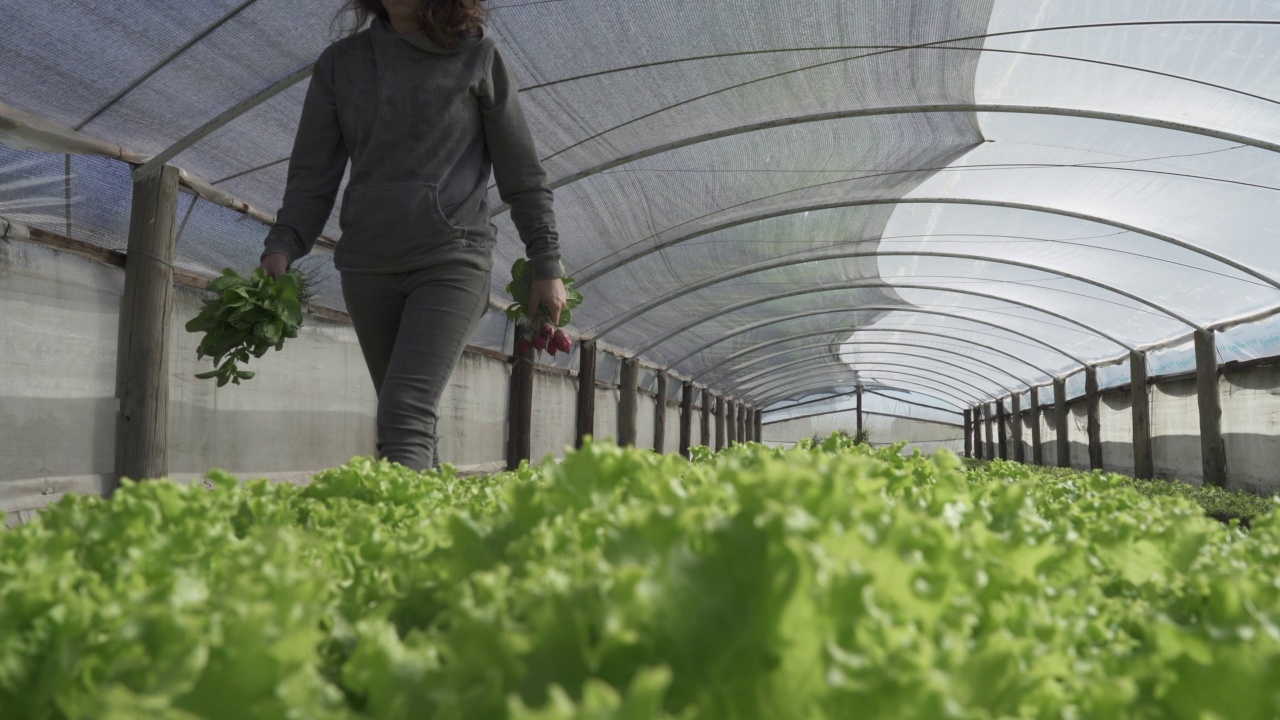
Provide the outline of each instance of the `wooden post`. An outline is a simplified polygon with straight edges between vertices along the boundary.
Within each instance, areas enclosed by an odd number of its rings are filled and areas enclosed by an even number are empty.
[[[516,469],[523,460],[529,460],[531,455],[532,396],[533,390],[534,351],[530,349],[522,353],[517,351],[514,357],[509,387],[509,394],[507,438],[508,443],[507,454],[508,469]],[[523,334],[523,330],[517,326],[517,335]]]
[[[581,448],[585,438],[594,434],[596,362],[596,342],[592,340],[583,342],[580,346],[580,366],[578,380],[578,386],[575,439],[576,447]]]
[[[1100,433],[1100,393],[1096,367],[1089,365],[1086,369],[1087,421],[1088,451],[1091,470],[1101,470],[1103,466],[1102,448]]]
[[[1137,479],[1150,479],[1154,477],[1154,468],[1150,418],[1150,408],[1147,357],[1145,353],[1134,351],[1130,355],[1132,432],[1132,441],[1134,457],[1134,474]]]
[[[963,411],[964,422],[964,457],[969,458],[974,457],[973,452],[973,436],[972,432],[973,422],[973,412],[970,408]]]
[[[720,451],[725,447],[726,439],[726,415],[727,411],[725,398],[721,397],[716,397],[715,448],[716,451]]]
[[[1221,405],[1218,378],[1218,363],[1215,333],[1211,331],[1195,331],[1195,348],[1197,367],[1197,389],[1200,420],[1202,462],[1204,483],[1225,488],[1227,484],[1227,461],[1221,425]]]
[[[1013,458],[1016,462],[1025,463],[1026,459],[1023,443],[1023,417],[1021,406],[1020,393],[1015,393],[1011,396],[1012,408],[1012,421],[1011,426],[1012,432],[1013,454]]]
[[[174,234],[179,187],[179,172],[175,167],[165,166],[134,184],[125,271],[125,280],[118,325],[116,396],[119,400],[117,419],[115,456],[116,484],[122,476],[136,480],[165,477],[168,473],[167,450],[169,387],[168,351],[173,303],[173,263],[176,241]]]
[[[992,459],[999,457],[997,445],[994,438],[994,429],[993,425],[996,418],[994,410],[991,403],[984,403],[984,417],[985,421],[984,425],[985,439],[987,446],[987,455]]]
[[[998,451],[1000,459],[1005,460],[1009,460],[1007,422],[1008,416],[1005,410],[1004,401],[1002,397],[995,401],[997,408],[996,416],[997,420],[997,433]]]
[[[703,388],[701,392],[700,425],[700,445],[710,448],[712,444],[711,424],[712,402],[712,396],[708,388]]]
[[[756,442],[763,443],[763,409],[755,409],[754,423],[755,437]]]
[[[1057,467],[1070,468],[1070,448],[1068,434],[1068,414],[1066,396],[1066,384],[1064,379],[1054,379],[1053,383],[1055,407],[1055,436],[1057,459]]]
[[[733,401],[728,401],[727,404],[725,427],[726,425],[726,445],[731,446],[736,442],[736,423],[737,403]]]
[[[619,446],[634,446],[636,441],[636,431],[638,407],[637,400],[637,388],[639,369],[639,362],[637,358],[630,358],[622,360],[620,378],[620,395],[617,419]]]
[[[665,431],[668,383],[668,375],[664,372],[660,372],[657,376],[657,393],[654,426],[654,441],[653,446],[656,453],[663,454],[665,450]]]
[[[856,388],[856,433],[860,438],[864,430],[865,424],[864,415],[864,395],[863,386],[859,385]]]
[[[745,405],[739,404],[737,415],[737,436],[738,442],[743,443],[750,441],[749,434],[747,428],[747,418],[750,411]]]
[[[1032,463],[1036,465],[1043,465],[1043,451],[1041,443],[1041,412],[1038,397],[1038,388],[1032,387],[1030,391],[1031,437],[1032,453]]]
[[[692,428],[693,396],[694,388],[692,382],[686,380],[682,385],[682,391],[680,413],[679,453],[686,458],[690,457],[690,448],[692,444]]]
[[[982,426],[983,428],[982,405],[973,407],[973,439],[975,459],[985,459],[985,449],[983,441]]]

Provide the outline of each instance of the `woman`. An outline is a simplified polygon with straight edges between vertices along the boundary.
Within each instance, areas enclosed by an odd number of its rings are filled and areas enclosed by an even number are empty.
[[[340,215],[342,234],[334,254],[347,307],[378,396],[377,447],[380,456],[419,471],[438,466],[436,453],[438,406],[450,376],[488,303],[496,228],[490,223],[487,190],[491,170],[529,256],[535,279],[529,308],[546,307],[555,320],[566,305],[551,192],[518,100],[516,84],[494,42],[485,34],[480,0],[350,0],[357,27],[370,26],[329,46],[316,62],[291,157],[283,205],[266,239],[261,265],[276,276],[309,251],[328,220],[349,159],[352,168]]]

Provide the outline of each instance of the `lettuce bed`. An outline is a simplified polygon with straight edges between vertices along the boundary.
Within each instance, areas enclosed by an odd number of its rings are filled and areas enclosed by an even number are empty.
[[[590,443],[557,464],[479,479],[416,472],[363,458],[322,473],[308,489],[214,476],[211,489],[156,482],[126,485],[112,500],[67,497],[37,521],[0,537],[0,718],[432,718],[467,719],[828,718],[1275,718],[1280,714],[1280,527],[1273,512],[1256,519],[1250,532],[1217,523],[1186,497],[1141,494],[1122,479],[997,463],[968,470],[953,456],[902,458],[895,449],[873,452],[838,438],[784,452],[746,444],[713,456],[699,448],[695,461]]]

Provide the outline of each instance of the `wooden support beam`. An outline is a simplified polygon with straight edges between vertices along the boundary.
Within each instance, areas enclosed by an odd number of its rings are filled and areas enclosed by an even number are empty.
[[[763,443],[763,410],[759,408],[755,410],[754,421],[754,436],[756,442]]]
[[[737,430],[736,437],[738,442],[744,443],[750,440],[747,430],[747,416],[750,411],[745,405],[739,403],[737,409]]]
[[[637,358],[629,358],[623,360],[621,364],[620,381],[620,395],[617,416],[618,437],[617,442],[619,446],[634,446],[637,438],[638,390],[639,362]]]
[[[970,408],[963,411],[964,421],[964,457],[969,458],[974,457],[973,450],[973,436],[972,432],[973,422],[973,412]]]
[[[1016,462],[1023,463],[1027,462],[1023,442],[1023,416],[1021,405],[1020,393],[1014,393],[1011,397],[1012,407],[1011,426],[1012,432],[1013,454],[1013,458]]]
[[[1009,460],[1007,422],[1008,416],[1005,410],[1004,401],[1002,397],[995,401],[996,409],[997,435],[998,455],[1001,460]]]
[[[1100,393],[1096,366],[1087,366],[1086,371],[1087,422],[1088,451],[1091,470],[1101,470],[1103,466],[1103,461],[1100,431]]]
[[[529,460],[531,455],[532,402],[533,394],[534,350],[530,349],[523,352],[515,352],[509,386],[508,420],[507,425],[507,461],[508,469],[517,469],[522,460]],[[524,330],[517,326],[517,336],[523,335]]]
[[[700,413],[700,445],[710,448],[712,444],[711,424],[712,402],[712,397],[709,389],[703,388],[701,392]]]
[[[692,444],[693,397],[694,387],[691,381],[684,381],[682,386],[680,412],[679,453],[686,458],[690,457],[690,448]]]
[[[668,374],[660,371],[657,376],[655,417],[654,424],[654,439],[653,446],[655,452],[661,454],[665,453],[665,434],[668,381]]]
[[[991,403],[984,403],[984,428],[987,456],[992,459],[999,457],[998,452],[998,447],[994,438],[994,422],[996,418],[994,410]]]
[[[1066,384],[1064,379],[1055,379],[1053,383],[1054,393],[1054,418],[1057,467],[1070,468],[1070,449],[1068,433],[1068,413],[1066,395]]]
[[[595,387],[597,360],[597,348],[596,341],[590,340],[582,343],[579,350],[579,368],[577,398],[575,440],[576,447],[581,448],[585,438],[594,435],[594,426],[596,393]]]
[[[1134,351],[1130,355],[1132,434],[1132,442],[1134,457],[1134,477],[1141,479],[1150,479],[1154,477],[1154,468],[1150,418],[1150,402],[1147,357],[1145,353]]]
[[[120,478],[127,477],[136,480],[166,477],[168,473],[167,442],[169,391],[169,370],[168,355],[173,299],[173,263],[176,242],[175,231],[179,173],[176,168],[165,166],[148,178],[134,184],[125,271],[125,280],[118,325],[116,396],[119,400],[116,430],[115,465],[117,486]]]
[[[715,446],[715,450],[720,452],[726,445],[726,420],[727,410],[725,397],[716,397]]]
[[[863,417],[863,386],[858,386],[858,437],[863,436],[863,429],[867,426]]]
[[[1204,483],[1225,488],[1227,484],[1227,461],[1221,425],[1221,404],[1218,377],[1218,362],[1215,333],[1211,331],[1196,331],[1195,336],[1195,348],[1197,371],[1197,389],[1200,420],[1202,463]]]
[[[1031,462],[1035,465],[1043,465],[1043,453],[1041,433],[1041,417],[1042,417],[1038,395],[1039,388],[1030,388],[1031,441],[1032,451]]]
[[[973,440],[975,459],[985,459],[985,450],[982,431],[983,425],[983,407],[981,405],[973,407]]]
[[[727,446],[732,446],[736,440],[736,422],[737,403],[731,400],[726,402],[727,409],[726,410],[725,431],[726,436],[725,441]]]

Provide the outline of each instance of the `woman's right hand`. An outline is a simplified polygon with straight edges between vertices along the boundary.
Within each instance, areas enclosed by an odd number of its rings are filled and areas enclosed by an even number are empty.
[[[286,273],[288,269],[288,258],[282,253],[268,253],[261,258],[261,267],[265,269],[270,277],[278,277]]]

